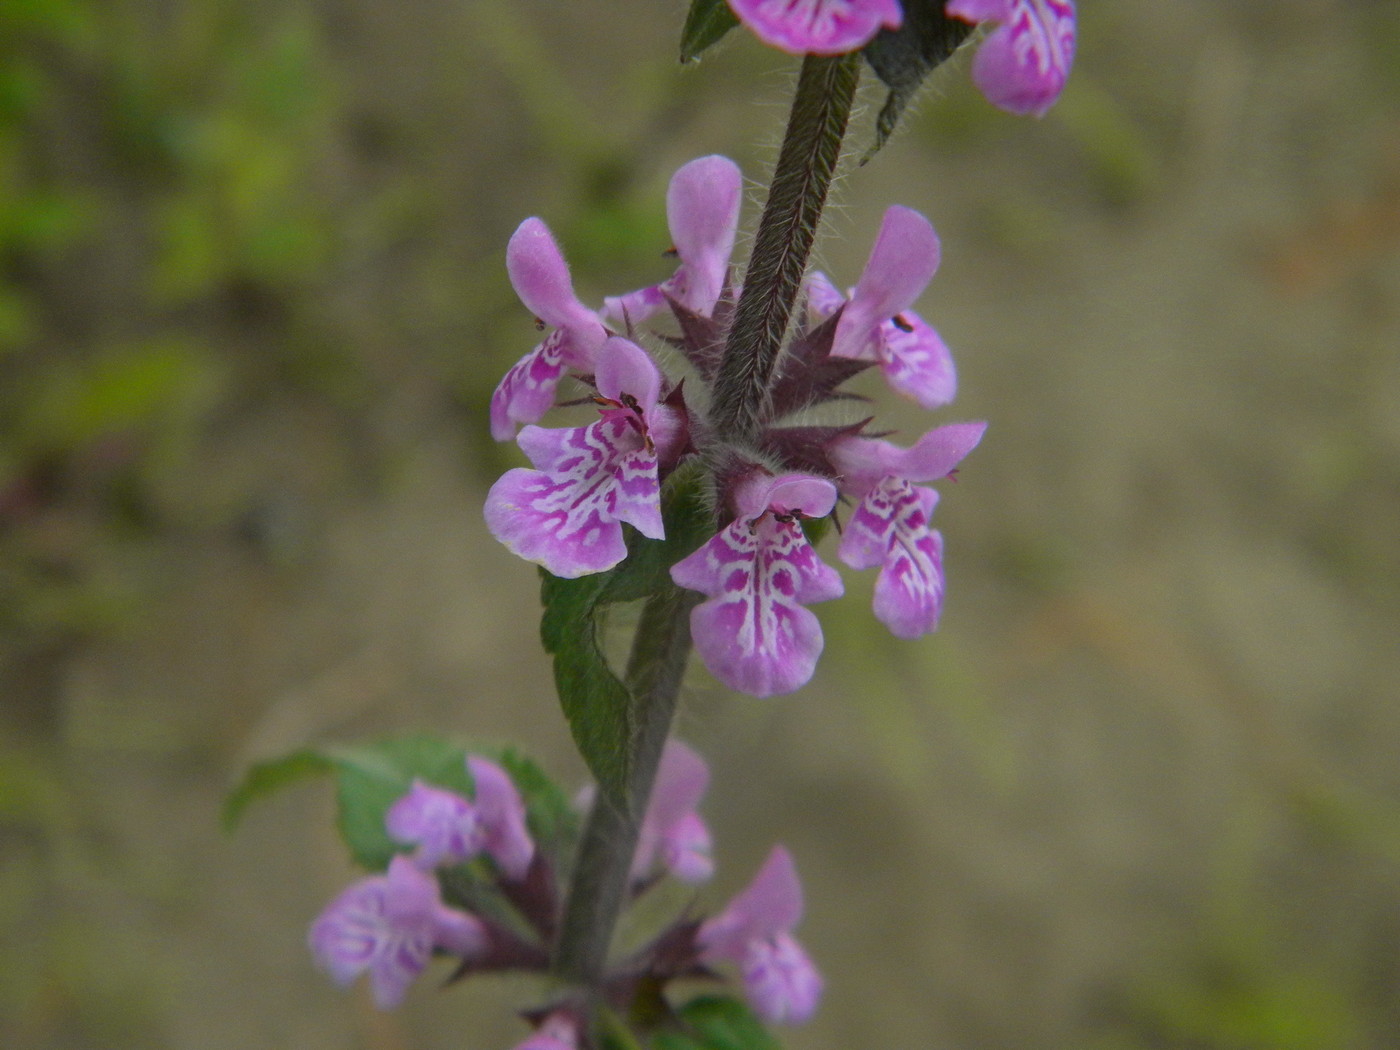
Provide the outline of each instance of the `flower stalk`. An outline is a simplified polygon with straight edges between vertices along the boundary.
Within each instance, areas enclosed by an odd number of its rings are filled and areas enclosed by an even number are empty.
[[[860,55],[854,53],[835,56],[807,55],[804,59],[784,138],[716,381],[710,419],[718,437],[751,446],[759,430],[784,336],[796,302],[843,141],[860,73]]]
[[[715,384],[711,421],[719,437],[751,446],[758,434],[786,329],[794,308],[844,137],[859,76],[859,55],[811,56],[804,58],[785,136]],[[663,747],[670,730],[682,675],[691,650],[690,613],[702,598],[694,591],[669,585],[645,604],[635,636],[625,680],[636,705],[631,776],[625,809],[600,794],[593,806],[578,850],[552,966],[557,977],[594,989],[605,973],[608,949],[624,900],[642,815],[646,810]]]
[[[631,776],[625,810],[600,792],[594,802],[577,851],[552,969],[561,979],[595,990],[604,975],[613,931],[623,905],[642,819],[650,797],[663,750],[673,720],[682,676],[691,650],[690,613],[702,596],[669,584],[645,603],[635,635],[625,681],[636,702]]]

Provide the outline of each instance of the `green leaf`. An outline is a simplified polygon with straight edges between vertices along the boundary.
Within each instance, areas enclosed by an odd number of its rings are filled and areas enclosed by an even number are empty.
[[[705,995],[691,1000],[677,1012],[681,1030],[661,1031],[652,1040],[652,1050],[780,1050],[780,1045],[745,1003],[729,996]]]
[[[386,740],[356,747],[307,748],[283,757],[253,766],[225,802],[222,821],[228,831],[236,827],[248,805],[291,784],[318,775],[332,774],[336,780],[339,830],[356,862],[370,869],[382,869],[400,848],[389,838],[384,826],[385,813],[398,799],[407,794],[415,777],[471,798],[475,789],[465,763],[465,748],[437,737],[421,735]]]
[[[876,140],[860,161],[864,164],[884,145],[904,111],[929,73],[952,55],[971,33],[973,27],[968,23],[946,16],[941,3],[906,4],[904,24],[896,31],[881,31],[862,53],[879,78],[891,90],[877,118]]]
[[[569,852],[580,828],[581,818],[570,797],[544,773],[537,763],[510,747],[499,749],[488,756],[493,758],[505,769],[520,792],[526,806],[528,827],[536,842],[554,849],[561,858]]]
[[[725,0],[692,0],[683,30],[680,48],[681,62],[693,61],[739,23]]]
[[[254,801],[277,792],[294,783],[331,772],[334,766],[327,756],[313,749],[304,749],[279,758],[259,763],[251,767],[237,786],[227,797],[222,810],[221,823],[226,832],[235,830],[248,806]]]
[[[545,649],[554,656],[555,687],[576,745],[603,793],[620,804],[625,797],[630,768],[630,748],[633,715],[631,694],[610,668],[599,644],[600,600],[610,574],[600,574],[573,579],[561,579],[541,570],[543,580],[541,598],[544,608],[540,632]]]
[[[713,516],[706,504],[702,473],[698,468],[677,471],[663,486],[662,512],[667,538],[651,541],[628,527],[628,557],[612,571],[566,580],[543,572],[541,642],[554,659],[554,678],[562,708],[577,747],[604,794],[623,805],[631,767],[634,697],[608,664],[599,640],[607,607],[617,602],[643,600],[669,584],[669,567],[698,547],[713,529]]]

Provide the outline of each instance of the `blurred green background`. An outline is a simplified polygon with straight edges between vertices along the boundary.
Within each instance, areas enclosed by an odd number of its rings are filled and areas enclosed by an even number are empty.
[[[697,669],[686,689],[681,731],[714,761],[710,815],[722,860],[710,902],[743,885],[775,838],[792,847],[809,890],[801,936],[829,978],[825,1006],[793,1049],[1345,1050],[1400,1046],[1400,82],[1400,8],[1366,0],[1084,1],[1078,64],[1061,104],[1042,122],[997,113],[967,83],[967,56],[941,71],[909,126],[868,166],[842,179],[818,261],[840,284],[854,281],[887,204],[920,208],[942,233],[945,264],[919,306],[956,350],[963,389],[939,421],[988,418],[992,428],[938,511],[949,548],[946,626],[931,640],[895,643],[868,614],[871,580],[848,573],[848,599],[819,607],[829,649],[810,688],[769,703],[730,696]],[[723,151],[753,179],[748,224],[776,149],[795,63],[737,34],[696,68],[673,61],[684,3],[459,0],[0,0],[0,1045],[24,1049],[502,1048],[525,1035],[510,1013],[539,988],[487,978],[438,994],[430,978],[391,1016],[329,986],[303,949],[305,925],[351,875],[331,830],[328,791],[303,787],[257,807],[233,838],[217,830],[218,803],[248,763],[307,743],[414,729],[517,740],[568,782],[581,783],[535,640],[536,574],[489,539],[478,510],[486,487],[519,454],[486,438],[485,401],[502,371],[537,339],[503,274],[505,238],[530,213],[557,231],[587,302],[663,277],[665,181],[685,159]],[[869,84],[852,142],[867,143],[880,93]],[[905,438],[930,421],[896,407]]]

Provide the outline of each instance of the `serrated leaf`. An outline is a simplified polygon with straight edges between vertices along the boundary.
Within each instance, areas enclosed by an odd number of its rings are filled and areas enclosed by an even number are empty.
[[[248,806],[253,802],[300,781],[329,773],[334,769],[333,764],[327,756],[313,749],[304,749],[285,756],[253,765],[226,799],[221,813],[221,823],[226,832],[235,830]]]
[[[933,0],[905,3],[905,19],[898,30],[882,30],[862,53],[879,78],[891,90],[877,118],[876,140],[861,159],[862,165],[879,151],[893,132],[901,116],[929,73],[953,54],[972,32],[973,26],[963,20],[948,17],[944,12],[944,3]]]
[[[677,1012],[680,1029],[660,1032],[652,1040],[652,1050],[780,1050],[780,1045],[745,1003],[729,996],[707,995],[691,1000]]]
[[[680,50],[681,62],[693,61],[739,23],[725,0],[692,0],[683,29]]]
[[[544,647],[554,658],[554,678],[561,705],[577,747],[605,795],[624,805],[631,764],[634,711],[632,694],[609,666],[601,646],[602,620],[610,604],[644,599],[670,585],[669,568],[699,546],[713,529],[713,517],[706,507],[701,471],[685,468],[672,475],[663,487],[662,512],[667,538],[651,541],[628,527],[628,557],[612,571],[574,579],[562,579],[543,572],[541,637]]]

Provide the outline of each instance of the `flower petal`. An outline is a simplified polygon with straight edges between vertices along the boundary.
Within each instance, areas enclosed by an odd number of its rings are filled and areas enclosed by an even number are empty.
[[[511,367],[493,393],[490,405],[491,434],[496,441],[505,441],[514,438],[518,424],[536,423],[553,407],[557,387],[567,368],[565,356],[568,333],[567,329],[558,329]]]
[[[487,759],[473,755],[467,757],[466,764],[475,784],[475,799],[484,838],[484,847],[507,877],[517,881],[525,877],[534,855],[535,847],[527,826],[525,804],[513,780],[501,766]]]
[[[897,28],[902,22],[903,13],[898,0],[728,0],[735,15],[765,43],[793,54],[839,54],[856,50],[868,42],[882,27]]]
[[[938,497],[936,490],[914,486],[902,478],[888,477],[866,494],[845,528],[838,554],[844,563],[859,570],[881,565],[874,596],[874,614],[896,637],[911,639],[935,631],[941,610],[944,589],[942,536],[929,525]]]
[[[803,912],[803,892],[790,854],[782,845],[774,847],[751,883],[731,900],[721,912],[701,925],[697,933],[697,942],[701,948],[703,958],[711,960],[725,959],[741,963],[750,942],[770,938],[778,934],[790,932],[800,920]]]
[[[880,325],[909,308],[928,284],[938,267],[940,256],[939,240],[930,222],[916,210],[893,205],[886,212],[866,266],[837,325],[831,352],[833,356],[866,359],[874,357],[874,344]]]
[[[710,856],[711,839],[708,829],[696,812],[699,803],[708,788],[709,770],[703,758],[680,740],[673,738],[666,743],[649,804],[641,826],[631,874],[636,881],[649,875],[658,857],[680,881],[692,883],[704,881],[713,871],[713,862]]]
[[[938,332],[911,310],[904,310],[896,318],[883,321],[877,330],[877,355],[886,378],[892,388],[927,409],[935,409],[951,403],[956,393],[956,372],[951,353]]]
[[[734,244],[742,197],[742,175],[737,165],[725,156],[711,155],[690,162],[678,169],[670,183],[667,196],[668,221],[675,246],[683,265],[669,284],[669,293],[689,309],[706,316],[711,314],[723,288]]]
[[[400,1003],[413,979],[422,971],[436,945],[468,956],[485,948],[486,934],[477,918],[443,906],[436,878],[418,869],[407,856],[394,856],[385,875],[365,878],[351,886],[323,911],[309,930],[308,943],[319,964],[340,984],[348,984],[360,974],[368,971],[377,1005],[384,1010]]]
[[[809,1020],[818,1006],[823,988],[823,981],[814,964],[799,943],[787,933],[780,933],[769,939],[751,942],[741,964],[741,974],[747,996],[757,1015],[768,1023],[800,1024]]]
[[[947,14],[973,22],[992,21],[1001,23],[984,41],[973,61],[972,78],[991,103],[1016,114],[1043,116],[1058,99],[1072,66],[1076,42],[1076,18],[1073,0],[1001,0],[995,3],[984,0],[949,0]]]
[[[842,493],[860,498],[887,477],[893,475],[918,483],[936,481],[948,476],[967,454],[978,444],[986,429],[985,421],[947,425],[929,430],[912,446],[905,449],[884,440],[845,435],[832,442],[828,450],[830,461],[840,474],[839,483]]]
[[[517,440],[539,470],[517,468],[506,472],[490,489],[485,506],[486,524],[496,538],[523,559],[539,563],[556,576],[572,578],[612,568],[627,555],[620,523],[627,522],[652,539],[663,537],[656,455],[640,445],[641,438],[627,412],[615,411],[587,427],[555,430],[526,426]]]
[[[755,523],[740,518],[670,570],[673,580],[680,586],[702,591],[712,597],[692,611],[691,624],[696,648],[706,666],[723,684],[759,698],[792,692],[810,680],[825,641],[818,620],[802,604],[835,598],[844,592],[839,574],[820,560],[807,541],[798,522],[766,516]]]
[[[483,831],[476,807],[469,801],[454,792],[415,779],[409,793],[394,803],[386,813],[385,826],[390,837],[398,842],[418,845],[413,859],[423,870],[431,870],[437,866],[461,863],[477,855],[483,847]]]
[[[507,268],[512,285],[523,303],[540,319],[555,327],[602,328],[597,315],[578,301],[574,292],[567,264],[549,229],[541,219],[532,217],[523,221],[512,236],[507,247]]]
[[[645,415],[653,410],[660,394],[661,374],[648,353],[635,343],[620,337],[613,337],[604,342],[596,358],[595,382],[599,393],[603,397],[618,400],[627,394],[635,399]]]

